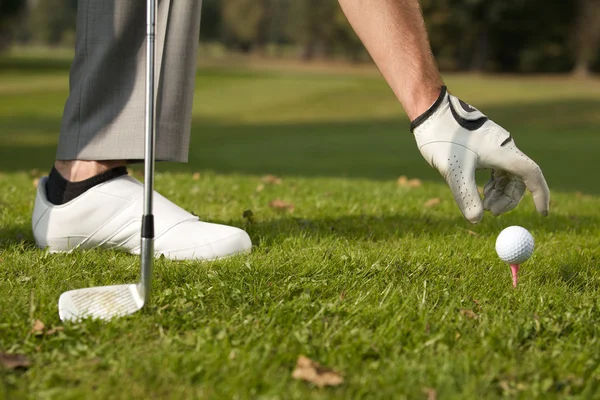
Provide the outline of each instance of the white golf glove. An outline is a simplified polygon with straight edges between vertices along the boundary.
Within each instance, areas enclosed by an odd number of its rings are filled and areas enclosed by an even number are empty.
[[[411,127],[422,155],[430,165],[438,170],[447,182],[459,207],[466,219],[473,223],[479,222],[483,218],[484,209],[490,211],[496,216],[515,208],[524,195],[526,188],[532,191],[536,210],[544,216],[548,215],[550,194],[542,172],[538,165],[518,149],[509,133],[478,110],[449,94],[444,86],[438,99],[427,111],[412,122]],[[492,169],[491,179],[484,188],[484,201],[480,198],[475,179],[475,169]]]

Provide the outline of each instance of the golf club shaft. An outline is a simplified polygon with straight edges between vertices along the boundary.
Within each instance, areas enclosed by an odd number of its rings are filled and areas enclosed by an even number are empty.
[[[145,125],[144,194],[144,203],[141,238],[141,283],[140,292],[145,304],[148,300],[151,286],[151,277],[154,258],[153,242],[154,236],[153,203],[153,195],[155,160],[155,31],[156,9],[156,0],[147,0],[146,42],[146,80]]]

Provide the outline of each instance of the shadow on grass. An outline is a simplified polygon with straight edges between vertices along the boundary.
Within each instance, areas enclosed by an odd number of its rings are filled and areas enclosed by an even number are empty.
[[[286,217],[278,219],[248,223],[245,228],[254,240],[262,239],[261,245],[275,245],[289,237],[296,236],[324,239],[332,237],[376,242],[396,238],[419,236],[436,238],[458,236],[462,239],[474,235],[473,237],[496,237],[498,233],[498,227],[490,213],[486,215],[483,222],[473,226],[460,216],[449,217],[404,215],[403,214],[384,216],[374,215],[352,216],[332,218],[309,219]],[[545,218],[536,216],[527,221],[528,228],[537,232],[549,233],[568,230],[575,234],[584,234],[594,230],[600,225],[600,217],[590,216],[581,216],[575,224],[571,218],[564,216],[550,216]],[[211,221],[228,224],[232,222]]]
[[[23,246],[23,250],[33,250],[37,249],[31,228],[31,224],[28,223],[24,224],[18,224],[0,227],[0,249],[2,249],[17,246]]]
[[[291,251],[303,252],[306,248],[300,241],[305,240],[311,244],[328,242],[333,239],[335,244],[340,245],[340,239],[348,241],[347,247],[370,243],[383,243],[387,241],[417,237],[424,245],[427,241],[445,243],[457,253],[461,252],[461,245],[468,243],[487,243],[498,234],[498,223],[488,214],[482,224],[472,225],[459,216],[446,217],[406,214],[396,215],[370,215],[307,219],[285,216],[275,219],[246,223],[245,228],[251,237],[255,249],[267,253],[271,247],[282,247],[291,238],[297,239]],[[548,234],[567,230],[573,234],[586,235],[596,231],[600,225],[600,216],[579,216],[576,221],[567,216],[560,215],[544,218],[540,217],[528,219],[527,227],[539,234]],[[0,229],[0,251],[9,248],[11,252],[26,253],[44,252],[36,247],[29,224],[6,225]],[[567,264],[561,266],[554,276],[540,276],[540,282],[549,282],[557,278],[576,290],[588,290],[592,287],[596,290],[600,284],[590,277],[589,266],[566,259]],[[332,249],[324,246],[317,250],[326,258]],[[230,225],[239,225],[240,221],[217,221],[208,221]],[[416,252],[428,252],[427,245],[410,250]],[[392,253],[395,247],[387,247]],[[471,229],[477,233],[473,236]]]
[[[313,240],[325,240],[331,238],[342,238],[354,241],[379,242],[394,238],[413,237],[425,237],[438,238],[456,236],[462,240],[466,237],[495,237],[498,233],[498,227],[493,217],[488,212],[481,223],[473,226],[459,215],[445,217],[409,214],[345,216],[337,218],[326,218],[309,219],[286,216],[280,218],[261,221],[247,222],[244,227],[251,237],[255,246],[269,246],[278,245],[290,237],[301,237]],[[600,224],[600,216],[578,216],[575,221],[570,217],[562,215],[552,215],[546,218],[536,216],[527,220],[528,229],[541,233],[550,233],[567,230],[575,234],[586,234],[597,229]],[[26,223],[0,227],[0,248],[22,244],[28,248],[34,248],[35,244],[30,225]],[[208,222],[239,226],[240,220],[228,221],[212,220]],[[510,224],[511,214],[502,217],[505,224]]]
[[[421,157],[405,119],[376,119],[340,122],[320,122],[256,125],[250,125],[194,118],[189,164],[160,163],[157,171],[189,172],[211,170],[220,173],[233,173],[263,175],[268,173],[287,176],[323,176],[390,180],[402,175],[441,182],[441,178]],[[509,105],[488,107],[485,111],[514,134],[518,146],[540,164],[552,190],[579,191],[600,195],[600,186],[589,177],[589,171],[599,166],[597,154],[600,143],[600,124],[593,119],[600,105],[596,100],[565,100],[525,105]],[[5,117],[0,120],[0,170],[8,172],[36,168],[46,172],[53,163],[61,116],[51,117],[36,116],[32,118]]]

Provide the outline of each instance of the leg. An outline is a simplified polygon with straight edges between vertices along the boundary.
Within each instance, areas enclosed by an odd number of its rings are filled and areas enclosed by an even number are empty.
[[[145,65],[145,3],[136,1],[102,1],[80,0],[78,11],[78,25],[76,51],[70,78],[70,94],[65,107],[56,160],[143,160]],[[160,0],[157,18],[157,103],[156,117],[157,135],[156,139],[158,160],[187,162],[198,39],[199,34],[201,1],[194,0],[182,1]]]
[[[145,2],[118,0],[103,2],[80,0],[78,15],[78,32],[76,54],[71,73],[71,91],[65,107],[55,167],[48,178],[43,178],[39,184],[32,221],[36,243],[55,252],[68,251],[77,248],[105,248],[118,249],[137,254],[140,249],[140,220],[142,208],[142,184],[126,175],[125,162],[144,159],[145,30]],[[157,18],[157,54],[156,155],[158,160],[187,161],[201,4],[199,0],[160,0]],[[237,228],[203,222],[158,194],[154,195],[155,222],[155,252],[173,259],[216,259],[250,249],[251,243],[247,233]]]

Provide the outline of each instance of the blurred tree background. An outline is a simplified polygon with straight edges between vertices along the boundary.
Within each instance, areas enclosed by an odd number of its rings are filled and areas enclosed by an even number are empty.
[[[578,76],[600,71],[600,0],[545,1],[541,0],[420,0],[435,55],[442,70],[514,73],[572,73]],[[267,57],[296,57],[307,62],[314,60],[343,59],[354,62],[369,61],[369,56],[347,22],[336,0],[204,0],[201,38],[202,43],[220,46],[224,51],[261,55]],[[28,45],[70,46],[74,41],[77,0],[0,0],[0,51],[5,50],[13,44]]]

